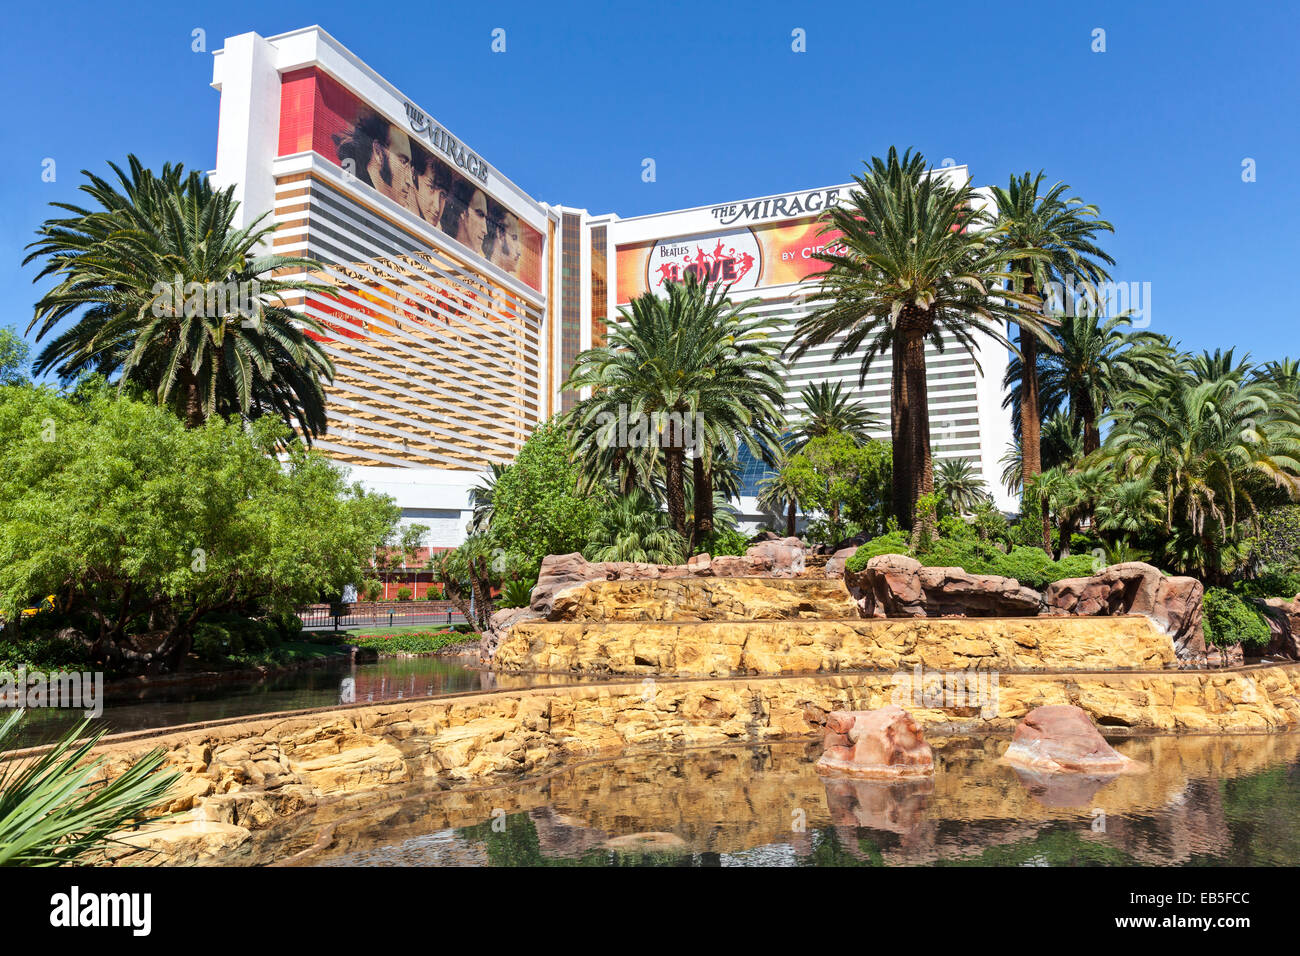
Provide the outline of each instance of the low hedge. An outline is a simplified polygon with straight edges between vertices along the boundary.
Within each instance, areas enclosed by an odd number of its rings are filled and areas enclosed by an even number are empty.
[[[991,544],[974,539],[939,538],[923,554],[911,555],[905,532],[898,531],[865,542],[846,562],[846,571],[857,572],[863,570],[870,559],[881,554],[895,553],[914,557],[927,567],[958,567],[970,573],[994,575],[1016,579],[1025,586],[1042,591],[1051,582],[1067,578],[1086,577],[1096,573],[1094,558],[1089,554],[1072,555],[1059,561],[1054,560],[1039,547],[1016,546],[1006,553]]]
[[[426,654],[435,652],[452,645],[464,643],[477,639],[478,635],[454,630],[414,631],[391,634],[361,634],[351,642],[362,648],[374,649],[380,653]]]

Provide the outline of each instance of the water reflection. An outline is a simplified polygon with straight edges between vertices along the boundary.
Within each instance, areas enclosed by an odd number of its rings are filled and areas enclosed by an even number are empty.
[[[1117,750],[1148,765],[1147,773],[1056,782],[1024,775],[998,761],[1006,739],[937,741],[935,779],[892,782],[820,777],[813,768],[820,746],[794,743],[631,756],[562,770],[547,778],[487,789],[434,791],[417,789],[355,795],[343,804],[323,806],[249,843],[244,863],[283,861],[311,865],[871,865],[1215,865],[1300,865],[1300,836],[1292,825],[1300,809],[1300,734],[1242,737],[1149,738],[1117,742]],[[309,850],[323,836],[324,851]]]
[[[94,724],[106,726],[111,734],[261,714],[333,706],[343,703],[369,703],[454,693],[521,688],[538,684],[574,683],[576,679],[558,675],[497,675],[467,666],[466,660],[452,657],[426,657],[418,658],[385,658],[374,664],[352,665],[346,659],[297,671],[255,679],[174,686],[159,686],[125,690],[108,686],[103,716]],[[81,710],[29,709],[17,746],[32,746],[50,742],[82,719]]]

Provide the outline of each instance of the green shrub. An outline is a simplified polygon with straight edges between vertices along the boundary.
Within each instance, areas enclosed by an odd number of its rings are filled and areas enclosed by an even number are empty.
[[[274,631],[277,641],[282,642],[297,641],[301,635],[303,628],[301,618],[295,613],[286,611],[267,615],[265,621]]]
[[[1276,570],[1269,570],[1253,579],[1234,582],[1232,588],[1235,592],[1244,597],[1259,598],[1285,598],[1290,600],[1300,593],[1300,573]]]
[[[1261,650],[1269,644],[1270,634],[1268,626],[1261,614],[1239,596],[1224,588],[1211,587],[1205,590],[1202,602],[1202,622],[1206,641],[1220,647],[1240,644],[1245,648]]]
[[[411,588],[403,586],[398,589],[396,593],[396,599],[399,601],[411,601],[413,593]]]
[[[892,531],[864,543],[846,562],[846,570],[852,572],[858,572],[864,569],[870,559],[881,554],[898,554],[909,555],[908,536],[905,531]]]
[[[467,643],[477,638],[478,634],[451,629],[434,631],[414,631],[392,634],[361,634],[352,642],[360,647],[373,649],[381,653],[394,653],[415,654],[432,653],[450,645]]]
[[[711,556],[744,556],[748,547],[748,536],[734,529],[716,530],[709,539],[705,548]]]
[[[374,578],[364,579],[361,588],[361,595],[364,600],[369,602],[373,602],[378,600],[383,591],[383,586],[380,580]]]
[[[219,661],[228,658],[236,659],[262,655],[279,642],[276,628],[270,623],[233,614],[209,614],[196,624],[193,639],[193,650],[202,660]]]
[[[440,600],[442,596],[439,589],[431,585],[426,591],[424,596],[424,600],[431,601]]]

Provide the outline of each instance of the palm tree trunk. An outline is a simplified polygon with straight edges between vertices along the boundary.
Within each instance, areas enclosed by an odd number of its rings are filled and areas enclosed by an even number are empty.
[[[793,498],[789,501],[787,513],[787,537],[793,537],[796,532],[796,511],[797,503]]]
[[[1091,396],[1085,392],[1079,396],[1079,413],[1083,426],[1083,451],[1085,456],[1098,451],[1101,445],[1096,410],[1093,404]]]
[[[676,425],[670,419],[665,434],[663,448],[665,463],[667,506],[672,527],[685,539],[689,541],[689,531],[686,521],[684,478],[684,450],[676,433]]]
[[[1041,473],[1041,413],[1037,367],[1038,339],[1021,324],[1019,331],[1019,347],[1021,355],[1022,374],[1020,407],[1022,462],[1022,482],[1027,481]],[[1035,289],[1034,280],[1030,278],[1025,280],[1025,293],[1033,296]],[[1032,263],[1022,262],[1017,264],[1020,271],[1028,271]]]
[[[181,379],[185,402],[185,419],[187,427],[194,428],[202,426],[204,422],[202,403],[198,381],[189,369],[183,369]]]
[[[711,470],[705,468],[703,456],[696,456],[693,460],[693,508],[695,517],[692,547],[706,541],[713,531],[713,502]]]
[[[897,427],[893,444],[895,513],[902,528],[912,528],[918,498],[933,491],[933,465],[931,453],[925,358],[925,329],[919,320],[908,321],[905,313],[900,322],[902,388],[898,389],[901,405],[896,410]]]
[[[1022,482],[1041,474],[1041,428],[1039,388],[1036,372],[1036,362],[1038,342],[1032,333],[1021,327],[1019,338],[1019,346],[1022,358],[1021,400],[1020,407],[1022,462]]]

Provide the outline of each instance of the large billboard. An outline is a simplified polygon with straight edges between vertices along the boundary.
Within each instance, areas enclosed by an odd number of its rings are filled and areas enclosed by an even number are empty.
[[[617,283],[616,292],[618,303],[625,303],[646,292],[660,293],[667,281],[680,281],[689,273],[708,283],[729,283],[736,292],[797,282],[825,268],[825,264],[813,257],[815,253],[834,247],[840,236],[838,231],[822,232],[823,221],[814,216],[772,223],[728,228],[685,236],[668,237],[618,246],[616,252]]]
[[[327,74],[312,66],[282,76],[279,155],[311,150],[405,208],[473,253],[541,291],[543,236],[480,187],[487,166],[468,151],[447,149],[443,130],[445,160]]]

